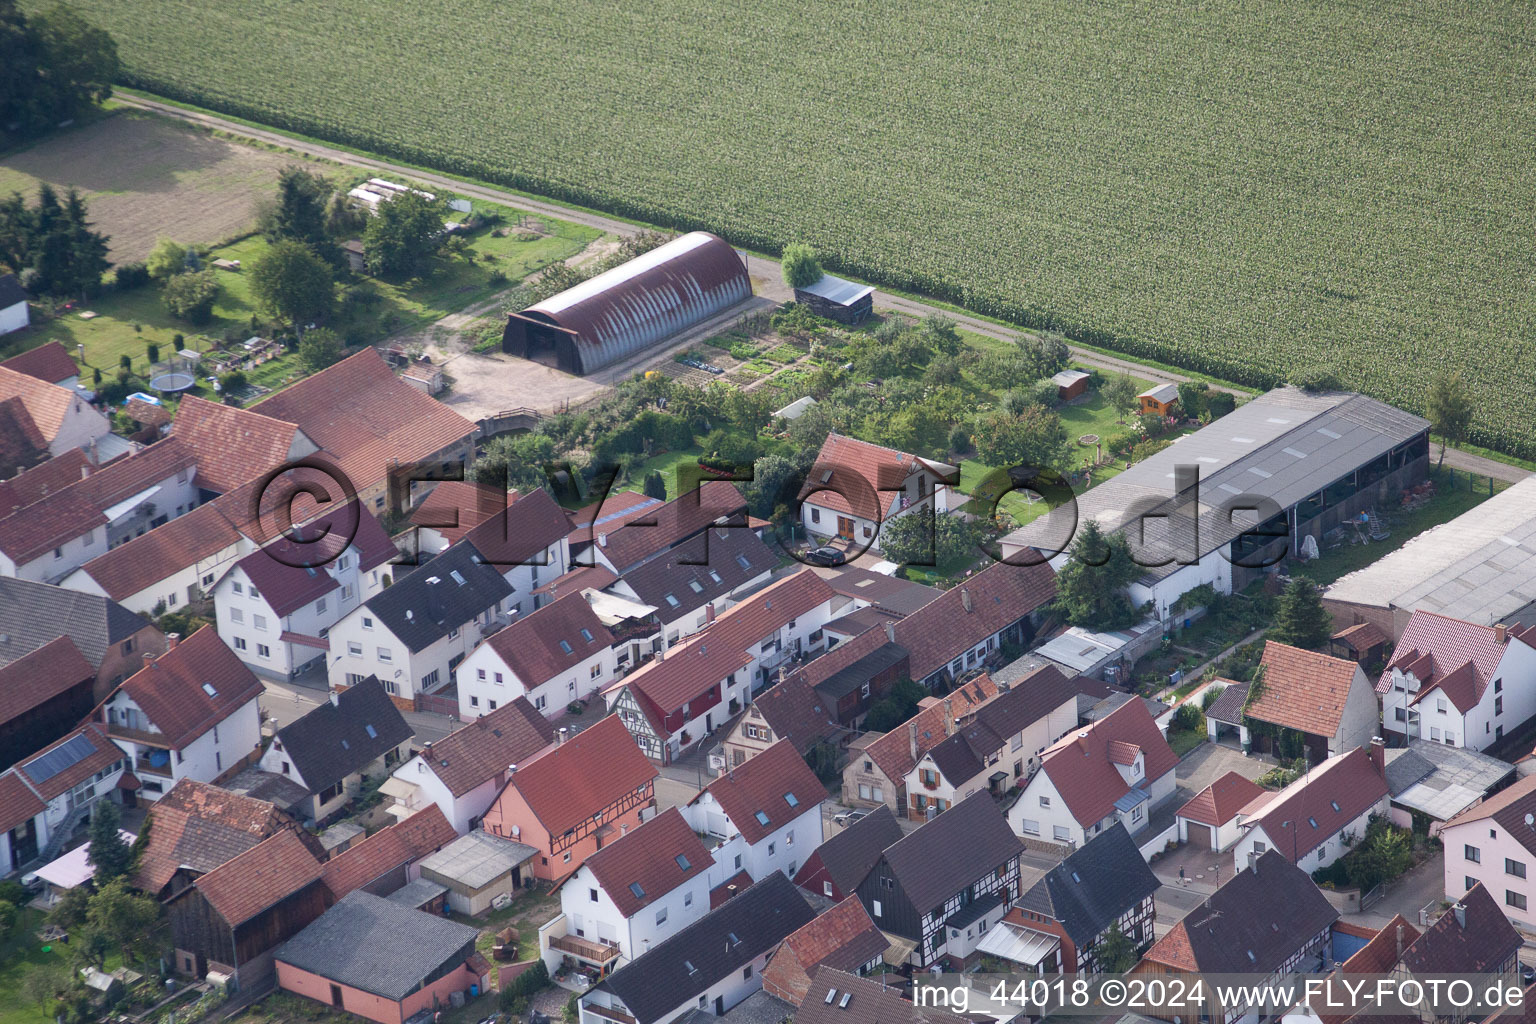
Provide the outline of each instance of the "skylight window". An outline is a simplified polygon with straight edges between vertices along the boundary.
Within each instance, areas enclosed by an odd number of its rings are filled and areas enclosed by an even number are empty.
[[[704,588],[696,579],[689,582],[690,588],[696,593],[702,593]]]
[[[697,968],[692,964],[690,960],[685,960],[684,965],[689,975],[697,974]]]
[[[341,740],[341,744],[344,750],[349,750],[350,746],[349,741],[344,738]]]
[[[709,574],[712,581],[717,584],[722,584],[723,581],[718,572],[710,569]]]
[[[760,810],[755,813],[754,817],[760,825],[767,826],[770,821],[769,816],[763,811]]]
[[[451,578],[460,586],[465,585],[466,581],[460,572],[456,570],[452,570],[450,573]]]
[[[365,724],[365,729],[370,739],[377,739],[377,733],[373,725],[369,724]]]
[[[1340,805],[1336,801],[1330,801],[1333,811],[1337,813],[1341,811]]]
[[[750,569],[751,567],[749,560],[742,554],[737,554],[735,557],[739,565],[744,569]]]
[[[681,854],[679,854],[674,858],[680,869],[686,872],[687,871],[691,870],[691,865],[686,856]]]
[[[568,641],[562,639],[559,642],[559,646],[564,653],[569,655],[573,653],[573,648]]]
[[[1318,827],[1315,817],[1309,817],[1308,820],[1309,823],[1314,829]]]
[[[1081,877],[1077,871],[1072,871],[1072,877],[1073,881],[1077,883],[1081,883]]]
[[[202,686],[203,691],[210,697],[216,698],[218,696],[217,691],[213,685],[205,682]]]
[[[581,636],[585,642],[590,643],[594,642],[594,636],[588,628],[583,627],[580,631]]]
[[[791,807],[797,807],[799,803],[799,800],[793,792],[785,792],[784,797],[787,804]]]
[[[680,602],[673,593],[666,593],[665,599],[669,606],[675,608],[680,606]]]
[[[637,899],[645,899],[645,892],[639,883],[630,883],[629,888],[631,892]]]

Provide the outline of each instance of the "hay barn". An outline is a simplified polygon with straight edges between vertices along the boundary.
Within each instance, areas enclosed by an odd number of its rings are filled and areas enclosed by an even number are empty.
[[[509,317],[503,336],[503,352],[554,366],[571,374],[584,375],[634,355],[752,296],[751,284],[743,258],[724,240],[707,232],[692,232]]]

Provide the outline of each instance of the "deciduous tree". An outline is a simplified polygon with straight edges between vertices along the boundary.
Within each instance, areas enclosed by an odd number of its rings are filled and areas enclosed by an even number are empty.
[[[415,191],[405,191],[379,203],[377,212],[369,221],[364,231],[365,258],[371,273],[388,277],[403,277],[421,272],[438,247],[438,241],[444,229],[446,203],[442,198],[429,199]]]
[[[978,426],[974,440],[978,454],[984,462],[995,467],[1006,468],[1025,466],[1040,469],[1065,470],[1070,463],[1071,450],[1067,432],[1059,416],[1055,412],[1027,403],[1014,414],[1001,412],[988,417]]]
[[[1432,430],[1440,439],[1442,444],[1438,466],[1443,464],[1447,446],[1464,442],[1470,429],[1474,409],[1470,393],[1459,374],[1441,372],[1434,378],[1426,399],[1425,418],[1429,420]]]
[[[211,314],[219,292],[219,285],[211,269],[176,275],[167,281],[162,292],[162,299],[168,311],[174,316],[194,325],[206,324],[211,318]]]
[[[302,335],[303,324],[329,314],[334,304],[334,280],[332,268],[303,242],[285,239],[274,243],[252,263],[249,272],[250,290],[262,310],[291,325]]]
[[[1118,533],[1105,535],[1095,520],[1087,519],[1083,523],[1072,546],[1070,561],[1058,572],[1056,608],[1070,624],[1098,631],[1124,629],[1136,623],[1136,611],[1127,593],[1128,586],[1142,574],[1142,568],[1135,564],[1124,536]]]
[[[1120,374],[1111,378],[1102,388],[1102,394],[1105,400],[1122,420],[1137,408],[1139,391],[1136,381],[1127,374]]]

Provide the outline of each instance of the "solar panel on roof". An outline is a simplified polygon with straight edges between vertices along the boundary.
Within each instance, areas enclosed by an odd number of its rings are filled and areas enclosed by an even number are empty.
[[[95,752],[95,745],[83,735],[77,734],[58,746],[28,763],[23,768],[28,777],[37,783],[43,783],[85,759]]]

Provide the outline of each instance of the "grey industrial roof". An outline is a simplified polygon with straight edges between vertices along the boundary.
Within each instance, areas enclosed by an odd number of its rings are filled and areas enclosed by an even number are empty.
[[[1425,532],[1365,568],[1340,578],[1325,592],[1329,599],[1371,606],[1430,611],[1482,625],[1491,625],[1518,615],[1536,600],[1536,477],[1530,477],[1497,494],[1454,519]]]
[[[1182,567],[1177,560],[1196,546],[1200,556],[1218,549],[1255,525],[1252,514],[1227,514],[1223,503],[1239,495],[1267,497],[1287,510],[1340,477],[1428,431],[1428,421],[1365,396],[1343,392],[1312,394],[1288,387],[1272,390],[1077,497],[1078,517],[1094,519],[1111,532],[1133,523],[1136,512],[1147,513],[1144,543],[1132,536],[1132,545],[1144,562],[1168,561],[1147,571],[1144,580],[1162,579]],[[1061,526],[1043,517],[1005,537],[1005,545],[1034,545],[1046,551],[1062,548]],[[1197,545],[1188,501],[1175,499],[1175,468],[1198,466],[1200,495]]]
[[[537,854],[534,847],[476,830],[463,836],[420,862],[420,870],[460,883],[473,890],[477,890],[489,884]]]
[[[359,890],[354,890],[276,951],[276,960],[345,985],[396,1001],[416,990],[424,980],[453,962],[467,959],[473,952],[478,930]]]
[[[875,291],[874,287],[860,284],[830,275],[824,274],[819,280],[798,289],[843,306],[851,305]]]
[[[1032,653],[1035,657],[1046,658],[1067,669],[1079,674],[1089,673],[1108,659],[1113,658],[1128,645],[1147,632],[1160,626],[1155,620],[1149,620],[1126,631],[1096,632],[1077,627],[1072,627],[1036,648]]]
[[[391,902],[417,909],[432,900],[447,893],[447,887],[424,878],[417,878],[385,897]]]
[[[1426,814],[1436,821],[1446,821],[1484,798],[1490,790],[1516,770],[1508,763],[1475,751],[1420,739],[1412,739],[1406,747],[1386,751],[1386,776],[1393,803]]]

